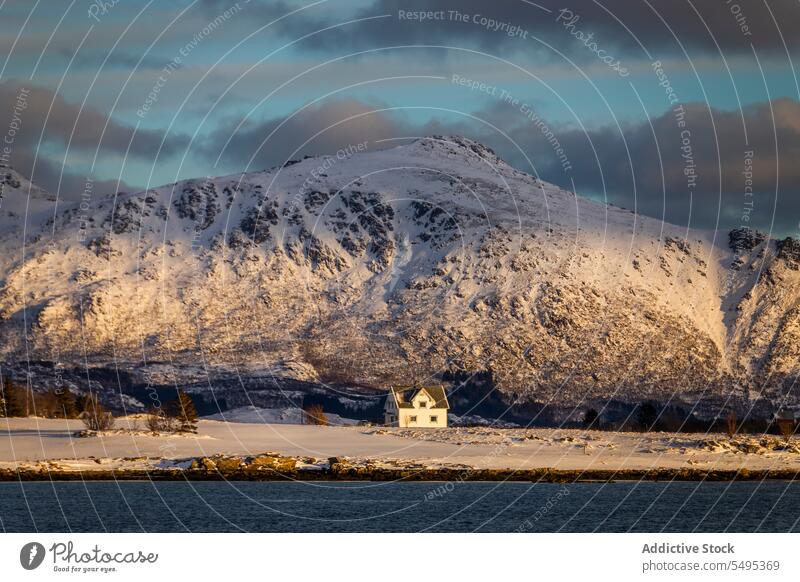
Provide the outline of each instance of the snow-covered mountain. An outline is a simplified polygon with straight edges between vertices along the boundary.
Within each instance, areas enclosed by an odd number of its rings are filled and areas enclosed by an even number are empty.
[[[179,372],[183,366],[259,372],[310,381],[383,387],[390,382],[408,382],[444,371],[491,371],[500,389],[526,399],[567,405],[597,398],[697,401],[706,398],[774,398],[787,389],[800,369],[800,243],[792,239],[773,241],[747,228],[723,234],[689,230],[575,196],[509,166],[486,147],[461,137],[435,137],[408,141],[394,148],[309,158],[266,171],[186,181],[114,198],[59,202],[8,168],[0,168],[0,328],[3,360],[37,359]]]

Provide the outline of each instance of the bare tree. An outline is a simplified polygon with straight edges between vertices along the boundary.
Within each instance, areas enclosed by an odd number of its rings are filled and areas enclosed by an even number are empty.
[[[85,401],[85,406],[84,410],[81,414],[81,418],[85,426],[90,430],[99,431],[108,430],[113,427],[114,421],[113,415],[104,408],[99,402],[96,396],[88,395]]]
[[[731,410],[726,418],[726,431],[729,437],[731,438],[737,433],[738,421],[735,411]]]
[[[794,432],[794,419],[792,418],[778,417],[777,422],[778,430],[787,442],[789,441]]]
[[[327,426],[328,422],[327,418],[324,413],[322,405],[318,404],[311,404],[303,407],[303,424]]]
[[[149,430],[154,433],[171,432],[175,432],[177,428],[177,423],[174,418],[166,414],[162,408],[152,408],[148,411],[146,423]]]

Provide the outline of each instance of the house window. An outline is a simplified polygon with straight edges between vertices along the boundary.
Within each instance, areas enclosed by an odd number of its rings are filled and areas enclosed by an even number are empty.
[[[409,417],[409,422],[417,422],[417,416],[413,415]]]
[[[430,416],[430,422],[435,423],[439,422],[438,421],[438,416],[434,415]]]
[[[424,401],[419,401],[419,406],[422,408],[426,408],[427,406],[427,401],[426,401],[422,400]]]

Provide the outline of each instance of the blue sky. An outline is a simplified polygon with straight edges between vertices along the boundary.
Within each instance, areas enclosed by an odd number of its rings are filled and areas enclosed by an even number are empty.
[[[232,173],[281,163],[288,155],[319,154],[354,141],[430,133],[461,133],[485,142],[513,163],[522,164],[505,134],[514,138],[534,160],[543,178],[568,186],[574,182],[581,193],[658,215],[667,199],[666,219],[704,227],[735,226],[741,201],[740,160],[745,149],[755,147],[761,205],[756,209],[758,225],[767,229],[776,207],[787,210],[778,232],[792,232],[799,180],[791,167],[800,117],[798,86],[794,71],[800,9],[787,4],[766,10],[761,2],[740,2],[738,21],[724,3],[703,9],[677,0],[637,4],[618,2],[529,3],[522,0],[406,3],[398,0],[287,2],[205,0],[159,1],[11,0],[0,8],[0,38],[7,58],[0,77],[0,104],[9,115],[21,88],[33,88],[35,95],[23,119],[25,135],[16,142],[12,163],[67,199],[88,175],[108,188],[136,189],[200,175]],[[702,185],[687,199],[670,104],[651,64],[659,60],[680,103],[690,105],[695,157],[703,170]],[[505,91],[546,122],[569,151],[575,170],[567,176],[557,164],[551,147],[515,104],[453,82],[453,74]],[[646,171],[631,177],[629,169],[652,165],[664,166],[668,190],[664,192],[662,176]],[[414,22],[400,15],[418,9],[446,15]],[[624,77],[600,58],[601,54],[625,67]],[[467,19],[455,21],[445,13],[455,7]],[[523,32],[513,38],[502,32],[513,25]],[[322,130],[324,135],[304,145],[305,140]],[[592,153],[591,145],[603,153],[599,162]],[[499,30],[485,26],[482,19],[491,19]],[[725,224],[715,222],[720,206]],[[784,170],[773,170],[785,158]],[[157,98],[147,100],[157,86]]]

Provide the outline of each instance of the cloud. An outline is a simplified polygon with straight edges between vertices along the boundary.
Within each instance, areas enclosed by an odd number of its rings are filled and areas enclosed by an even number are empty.
[[[646,121],[624,125],[621,129],[605,126],[583,131],[567,125],[552,128],[572,167],[566,172],[542,131],[526,119],[510,120],[491,109],[477,113],[500,124],[530,155],[544,179],[569,187],[574,179],[577,191],[676,224],[712,229],[718,226],[723,229],[746,225],[782,234],[796,232],[800,213],[800,168],[795,162],[800,154],[800,103],[788,98],[748,105],[741,111],[728,111],[711,108],[701,103],[683,104],[683,112],[672,110]],[[523,168],[521,159],[499,142],[492,145],[512,156],[512,161]],[[493,137],[483,136],[486,141],[495,142]]]
[[[170,58],[160,58],[155,55],[144,55],[140,56],[124,52],[116,52],[109,54],[90,52],[79,53],[73,57],[72,53],[63,49],[60,53],[67,63],[72,58],[72,67],[77,68],[95,71],[102,65],[108,68],[119,68],[126,71],[143,70],[160,70],[169,62]]]
[[[800,211],[800,166],[794,162],[800,157],[800,102],[786,98],[747,106],[741,111],[718,110],[701,103],[684,104],[679,120],[674,109],[648,120],[619,127],[606,125],[583,131],[572,125],[552,123],[497,102],[472,114],[501,129],[532,158],[536,168],[530,168],[511,141],[483,124],[466,119],[434,119],[418,124],[383,103],[348,99],[332,100],[304,108],[294,116],[257,119],[230,118],[195,143],[193,154],[212,163],[219,157],[223,167],[245,172],[274,166],[297,157],[334,153],[339,149],[366,141],[373,150],[385,139],[436,134],[462,134],[485,142],[515,166],[569,189],[574,184],[579,194],[595,197],[672,223],[725,230],[745,224],[780,235],[795,232]],[[44,105],[53,99],[47,90],[31,90],[22,125],[32,134],[18,138],[13,163],[24,174],[33,168],[35,139],[41,130]],[[41,155],[36,161],[34,181],[54,192],[59,186],[62,199],[81,191],[86,178]],[[76,107],[57,98],[46,127],[47,143],[65,145],[78,113]],[[106,115],[95,111],[80,123],[72,146],[94,152]],[[134,131],[112,121],[113,132],[102,139],[101,154],[123,153]],[[145,159],[153,154],[161,136],[154,134],[134,137],[136,155]],[[0,103],[9,112],[18,94],[6,86],[0,86]],[[94,184],[103,194],[132,188],[110,180]],[[560,159],[555,147],[563,148],[564,154]],[[565,170],[563,157],[567,157],[570,166]],[[95,127],[83,128],[84,121]]]
[[[554,124],[499,103],[472,113],[504,131],[512,141],[480,123],[467,120],[434,119],[423,124],[412,123],[395,111],[381,111],[384,105],[349,99],[328,102],[308,109],[294,117],[247,122],[235,132],[239,120],[231,120],[206,140],[202,155],[213,162],[221,154],[222,162],[244,171],[273,166],[303,155],[332,154],[338,149],[364,141],[375,142],[386,138],[442,134],[463,134],[486,143],[513,165],[569,189],[574,182],[577,192],[677,224],[709,229],[718,228],[725,230],[745,224],[781,235],[796,231],[800,207],[800,166],[794,161],[800,157],[800,102],[788,99],[757,103],[739,111],[718,110],[699,103],[683,104],[682,127],[673,109],[648,120],[619,127],[606,125],[582,131],[571,125]],[[535,169],[528,166],[513,142],[519,145],[535,164]],[[243,166],[252,156],[254,161],[248,169]],[[554,148],[562,148],[565,154],[560,158]]]
[[[60,201],[79,201],[86,187],[88,176],[73,171],[69,167],[42,156],[35,158],[30,152],[24,152],[17,156],[13,167],[23,175],[27,177],[34,183],[52,193],[57,194]],[[92,190],[97,196],[102,197],[125,191],[134,191],[138,189],[122,180],[105,179],[92,179]]]
[[[323,4],[281,21],[274,27],[288,37],[294,38],[352,19],[390,15],[390,17],[350,24],[314,36],[304,41],[304,46],[327,50],[334,48],[358,49],[403,44],[431,44],[479,47],[487,50],[512,49],[526,53],[550,51],[532,39],[537,38],[578,59],[591,58],[584,44],[574,36],[576,30],[591,35],[603,48],[636,58],[646,58],[645,50],[662,59],[667,54],[682,54],[683,49],[695,54],[752,55],[754,49],[762,54],[785,54],[787,45],[792,52],[800,40],[800,22],[796,17],[797,5],[791,2],[764,3],[759,0],[738,0],[734,2],[698,2],[694,0],[656,0],[649,2],[599,2],[588,0],[526,2],[518,0],[488,3],[483,0],[431,0],[412,2],[405,0],[374,0],[371,4],[351,14],[333,13]],[[266,22],[288,13],[298,5],[259,0],[257,14]],[[439,13],[444,15],[420,21],[404,16],[414,12]],[[223,3],[219,0],[205,0],[209,9],[218,10]],[[514,25],[529,33],[525,38],[510,32]],[[463,18],[455,18],[457,11]]]
[[[81,107],[44,88],[7,82],[0,84],[0,111],[5,112],[0,119],[0,133],[11,139],[9,164],[51,192],[59,192],[69,198],[73,186],[79,186],[78,193],[83,187],[86,178],[68,171],[61,172],[62,161],[66,155],[67,160],[85,155],[93,157],[97,151],[99,166],[110,157],[117,159],[126,154],[137,159],[152,161],[162,142],[163,132],[137,128],[118,122],[92,107]],[[167,136],[159,157],[168,158],[184,149],[189,141],[186,136],[175,134]],[[97,191],[107,187],[109,192],[116,185],[116,181],[98,181]]]
[[[241,119],[231,119],[203,141],[201,153],[211,160],[215,160],[219,155],[225,162],[243,164],[254,158],[250,170],[277,165],[302,155],[315,155],[331,153],[342,147],[367,141],[374,142],[381,139],[411,135],[414,130],[395,115],[377,111],[386,105],[370,104],[353,99],[342,99],[307,108],[295,116],[273,118],[262,121],[247,120],[238,128]]]
[[[162,132],[146,129],[138,129],[121,123],[92,107],[69,102],[49,89],[33,86],[26,86],[7,82],[0,84],[0,110],[10,117],[22,94],[25,108],[21,111],[21,128],[15,139],[15,147],[36,148],[42,135],[45,144],[92,152],[99,148],[102,153],[124,154],[128,150],[130,155],[147,158],[153,156],[160,146],[163,136]],[[162,155],[168,156],[177,152],[189,142],[186,136],[174,134],[168,136],[161,151]],[[7,124],[0,118],[0,127]]]
[[[592,196],[672,223],[724,230],[745,224],[780,234],[796,232],[800,206],[800,166],[794,161],[800,157],[800,102],[785,98],[748,105],[741,111],[719,110],[702,103],[683,104],[679,117],[673,109],[645,121],[594,127],[584,131],[571,124],[553,123],[533,112],[525,114],[506,103],[496,103],[471,113],[506,133],[534,162],[535,168],[528,167],[512,142],[489,126],[466,118],[435,118],[419,123],[381,102],[350,98],[330,100],[303,108],[296,115],[263,119],[231,117],[194,142],[192,155],[211,164],[220,158],[220,170],[251,171],[281,164],[292,158],[330,153],[367,140],[372,150],[385,139],[436,134],[462,134],[482,141],[519,168],[570,189],[573,183],[579,194]],[[135,158],[149,162],[162,140],[159,131],[137,131],[95,110],[84,110],[44,89],[32,87],[25,97],[27,107],[20,111],[21,130],[16,133],[11,164],[29,176],[36,158],[34,181],[46,188],[66,198],[82,189],[86,177],[62,167],[51,151],[65,148],[75,127],[70,150],[92,154],[99,145],[101,157],[122,155],[130,144]],[[0,107],[11,115],[20,98],[20,86],[0,83]],[[186,137],[173,136],[166,141],[166,154],[178,153],[186,146]],[[96,183],[96,190],[112,194],[118,187],[115,180]],[[36,146],[44,129],[44,145],[37,153]],[[132,188],[123,182],[118,189]],[[108,131],[101,135],[107,121]]]

